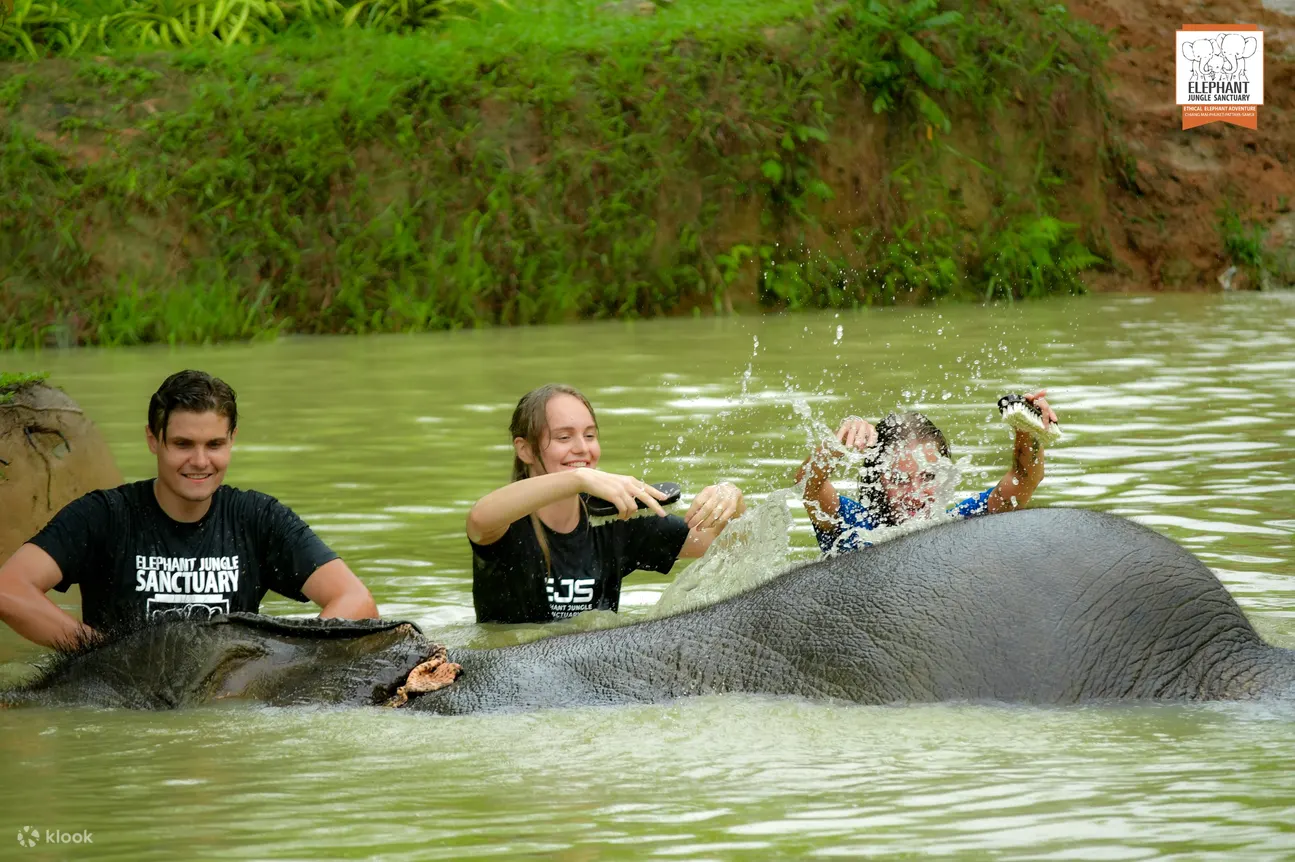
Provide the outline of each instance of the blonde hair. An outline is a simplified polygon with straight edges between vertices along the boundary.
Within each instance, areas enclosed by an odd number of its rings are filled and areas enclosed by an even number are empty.
[[[527,393],[520,399],[512,415],[510,431],[512,441],[521,438],[531,450],[535,463],[529,466],[516,452],[513,461],[511,481],[516,482],[545,472],[540,454],[543,437],[548,430],[547,404],[556,395],[569,395],[576,398],[588,409],[597,430],[597,419],[593,407],[585,396],[573,387],[563,384],[546,384]],[[538,514],[533,512],[529,516],[544,557],[547,571],[551,573],[551,552]]]

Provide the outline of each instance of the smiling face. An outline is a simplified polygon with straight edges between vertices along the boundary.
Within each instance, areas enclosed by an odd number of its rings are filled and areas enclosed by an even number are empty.
[[[926,513],[936,501],[938,489],[940,456],[939,447],[933,442],[912,441],[897,448],[883,459],[880,481],[891,511],[901,520],[906,520]]]
[[[521,437],[515,438],[514,443],[519,458],[528,465],[531,476],[553,473],[585,467],[596,468],[601,454],[596,423],[591,412],[581,399],[562,392],[550,398],[545,407],[546,427],[540,436],[538,463],[531,446]]]
[[[165,509],[171,500],[183,507],[207,502],[221,485],[230,461],[234,436],[228,418],[213,411],[199,412],[176,410],[171,413],[164,437],[161,441],[148,429],[147,434],[149,449],[157,458],[157,483],[155,488]]]

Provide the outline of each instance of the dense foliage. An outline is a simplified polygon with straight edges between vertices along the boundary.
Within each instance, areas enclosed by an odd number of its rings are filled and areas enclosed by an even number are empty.
[[[0,92],[0,346],[239,338],[271,333],[393,331],[748,307],[807,308],[932,299],[1035,296],[1080,289],[1079,272],[1099,262],[1104,240],[1094,231],[1108,159],[1115,158],[1100,71],[1106,43],[1097,31],[1044,0],[846,0],[824,4],[806,0],[681,0],[658,6],[579,0],[490,6],[451,20],[447,6],[380,0],[340,6],[305,0],[262,16],[249,1],[232,21],[225,5],[156,0],[165,20],[140,14],[94,29],[40,30],[24,18],[22,49],[72,55],[2,65]],[[132,49],[147,31],[169,51]]]

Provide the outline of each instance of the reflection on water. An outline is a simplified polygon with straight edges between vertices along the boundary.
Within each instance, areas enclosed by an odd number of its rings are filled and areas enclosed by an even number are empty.
[[[1066,429],[1033,504],[1088,507],[1125,514],[1183,543],[1212,567],[1270,640],[1295,646],[1295,460],[1295,294],[1093,298],[1010,306],[537,328],[405,337],[307,339],[205,348],[85,351],[6,358],[5,367],[48,368],[104,429],[128,480],[152,473],[142,434],[147,399],[165,373],[200,366],[229,379],[240,392],[240,436],[229,481],[275,494],[307,518],[368,582],[386,615],[414,619],[449,644],[505,645],[563,628],[474,626],[464,517],[473,501],[509,476],[508,416],[521,393],[550,379],[571,382],[592,398],[602,425],[604,468],[682,484],[686,499],[714,481],[738,482],[755,510],[792,523],[780,566],[816,555],[806,514],[794,500],[757,505],[789,484],[816,432],[853,412],[873,419],[893,409],[921,409],[948,434],[967,494],[991,486],[1008,466],[1011,436],[994,409],[998,395],[1046,387]],[[750,698],[714,698],[658,707],[453,720],[383,713],[220,708],[173,715],[32,711],[0,712],[0,826],[95,830],[95,846],[37,858],[105,858],[378,856],[392,859],[551,856],[562,859],[856,856],[925,851],[957,856],[1112,859],[1208,855],[1268,859],[1294,855],[1295,714],[1257,705],[1054,710],[979,707],[863,708]],[[671,578],[645,572],[626,582],[620,617],[604,614],[566,627],[608,626],[650,615]],[[0,632],[0,661],[11,676],[40,652]],[[768,576],[752,562],[716,567],[725,582]],[[276,597],[265,605],[273,613],[306,613],[308,608]]]

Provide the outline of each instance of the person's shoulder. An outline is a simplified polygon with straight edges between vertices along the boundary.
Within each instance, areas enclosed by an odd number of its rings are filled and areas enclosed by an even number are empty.
[[[288,507],[271,494],[253,489],[244,489],[229,485],[222,485],[215,493],[213,502],[225,510],[239,514],[249,514],[259,516],[267,516],[275,513],[292,512]]]
[[[988,513],[988,506],[990,497],[996,488],[990,487],[963,500],[948,511],[953,515],[964,518],[969,518]]]
[[[138,508],[148,501],[153,492],[152,478],[123,484],[111,488],[91,490],[68,505],[101,506],[114,511],[125,507]]]
[[[844,494],[839,495],[838,512],[839,516],[846,520],[856,520],[862,518],[866,518],[866,507],[861,501],[857,499]]]

